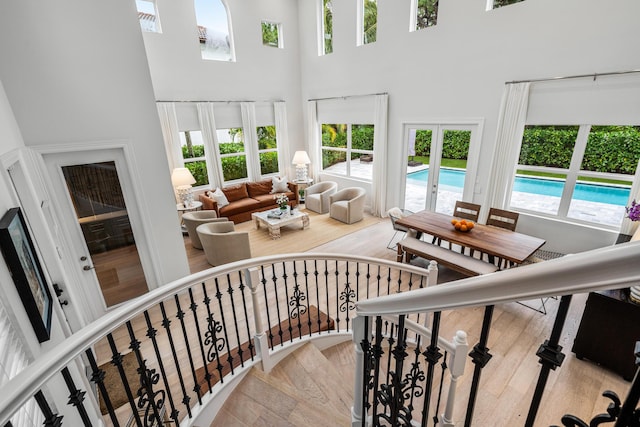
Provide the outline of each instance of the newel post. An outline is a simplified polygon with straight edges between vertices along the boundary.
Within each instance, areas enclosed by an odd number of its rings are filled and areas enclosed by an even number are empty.
[[[457,384],[457,379],[463,375],[469,346],[467,340],[467,334],[463,331],[457,331],[455,336],[453,338],[453,344],[455,347],[455,352],[451,355],[449,363],[449,369],[451,377],[451,381],[448,393],[445,410],[441,417],[442,421],[439,425],[443,427],[451,427],[455,426],[453,419],[453,412],[455,403]]]
[[[262,362],[262,367],[263,371],[268,373],[273,367],[270,357],[267,336],[264,327],[261,315],[260,304],[258,294],[259,285],[260,281],[257,268],[252,268],[244,270],[245,279],[247,286],[251,289],[252,307],[255,328],[254,345],[256,349],[256,353],[260,358]]]

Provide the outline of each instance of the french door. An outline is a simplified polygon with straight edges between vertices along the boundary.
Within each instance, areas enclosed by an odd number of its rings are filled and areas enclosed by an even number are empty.
[[[470,123],[432,124],[404,124],[405,144],[407,151],[407,160],[404,207],[412,211],[428,210],[452,215],[456,200],[464,200],[471,201],[474,189],[474,178],[478,157],[477,153],[481,122]]]
[[[131,209],[137,209],[131,191],[131,178],[128,174],[123,152],[118,149],[107,149],[46,154],[42,155],[49,173],[52,195],[57,201],[55,205],[69,239],[69,248],[71,263],[81,284],[85,300],[90,305],[92,317],[99,317],[109,308],[148,292],[148,288],[135,236],[135,221],[132,221]]]

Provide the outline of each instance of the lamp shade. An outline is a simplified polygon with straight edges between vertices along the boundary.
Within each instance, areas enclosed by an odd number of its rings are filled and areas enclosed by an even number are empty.
[[[310,164],[311,162],[309,157],[306,151],[295,151],[293,159],[292,164],[299,165],[303,165]]]
[[[196,181],[189,169],[183,167],[181,168],[175,168],[172,173],[171,178],[172,183],[174,187],[189,186],[197,182]]]

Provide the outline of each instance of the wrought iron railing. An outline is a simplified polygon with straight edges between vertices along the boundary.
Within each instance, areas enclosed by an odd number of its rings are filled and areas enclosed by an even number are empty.
[[[549,371],[561,363],[562,356],[556,339],[562,328],[563,311],[572,294],[631,286],[640,281],[640,243],[628,243],[434,287],[438,270],[430,270],[371,258],[315,254],[300,254],[265,257],[221,266],[181,279],[125,304],[64,340],[37,360],[0,390],[0,425],[4,427],[34,396],[48,425],[102,425],[103,415],[108,425],[122,425],[129,421],[138,426],[169,424],[210,423],[212,418],[199,420],[215,394],[259,362],[268,371],[273,355],[309,336],[338,336],[355,330],[355,340],[361,345],[356,360],[356,383],[352,417],[356,426],[370,421],[380,424],[403,425],[403,418],[425,425],[435,418],[441,425],[454,425],[449,416],[454,399],[439,396],[455,394],[455,383],[465,363],[443,356],[447,353],[465,354],[439,337],[440,311],[477,306],[486,308],[480,337],[470,354],[474,368],[470,395],[455,399],[466,406],[465,425],[471,425],[483,367],[492,359],[487,346],[494,304],[558,295],[562,296],[554,330],[537,352],[543,365],[526,424],[532,426]],[[458,370],[443,373],[442,361],[454,360]],[[427,382],[414,386],[414,378],[421,378],[423,372]],[[413,400],[403,392],[410,383]],[[420,386],[424,392],[420,399],[415,395]],[[392,358],[377,357],[381,350]],[[411,406],[411,416],[404,410]]]

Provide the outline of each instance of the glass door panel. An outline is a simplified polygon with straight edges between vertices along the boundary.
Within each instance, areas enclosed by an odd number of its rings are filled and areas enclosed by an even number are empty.
[[[146,293],[148,288],[130,223],[115,162],[104,162],[67,166],[63,166],[62,170],[67,188],[88,250],[90,259],[83,260],[85,271],[94,268],[106,306],[110,307]]]

